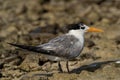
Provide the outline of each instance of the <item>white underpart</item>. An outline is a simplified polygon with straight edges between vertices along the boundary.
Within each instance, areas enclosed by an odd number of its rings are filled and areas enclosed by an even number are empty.
[[[72,35],[76,37],[78,39],[79,39],[80,42],[83,47],[84,41],[84,32],[83,32],[79,30],[72,30],[70,31],[69,32],[67,35]]]
[[[116,61],[117,64],[120,64],[120,61]]]
[[[49,55],[45,55],[49,60],[54,61],[58,61],[65,60],[65,59],[58,57]]]

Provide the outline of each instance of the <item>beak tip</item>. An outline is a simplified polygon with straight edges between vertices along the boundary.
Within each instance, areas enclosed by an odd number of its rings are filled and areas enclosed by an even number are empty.
[[[99,31],[102,32],[104,32],[104,30]]]

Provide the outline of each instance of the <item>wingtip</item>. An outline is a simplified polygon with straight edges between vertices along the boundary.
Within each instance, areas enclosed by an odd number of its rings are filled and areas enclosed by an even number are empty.
[[[12,43],[10,43],[8,42],[6,43],[12,46],[18,47],[23,46],[18,44]]]
[[[12,43],[7,42],[7,44],[10,44],[11,46]]]
[[[12,45],[16,45],[13,43],[7,42],[7,44]]]

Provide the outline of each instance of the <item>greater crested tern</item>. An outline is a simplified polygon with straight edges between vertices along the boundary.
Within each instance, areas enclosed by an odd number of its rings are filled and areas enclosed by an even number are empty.
[[[77,24],[73,25],[71,29],[70,28],[69,32],[63,35],[57,37],[51,40],[47,43],[41,44],[37,46],[31,46],[23,45],[19,44],[9,43],[10,45],[15,46],[20,48],[25,49],[29,51],[31,51],[39,53],[46,55],[47,58],[52,61],[58,61],[58,63],[59,69],[62,73],[63,71],[61,67],[60,61],[63,60],[67,61],[66,62],[67,71],[69,72],[68,60],[73,59],[80,55],[80,54],[83,49],[84,45],[84,33],[87,32],[103,32],[103,30],[92,27],[88,27],[88,26],[82,23]]]

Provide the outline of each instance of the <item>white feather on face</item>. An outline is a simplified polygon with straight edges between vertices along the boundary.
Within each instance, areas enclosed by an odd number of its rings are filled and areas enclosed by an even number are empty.
[[[82,23],[78,24],[76,24],[74,29],[74,26],[73,29],[71,29],[68,33],[68,35],[72,35],[76,37],[78,40],[79,38],[79,40],[83,45],[84,43],[84,37],[85,31],[86,33],[89,28],[88,26]],[[77,26],[77,27],[76,28],[76,26]]]
[[[88,26],[82,23],[78,23],[80,24],[72,24],[70,27],[68,34],[71,34],[79,38],[78,36],[84,36],[84,33],[88,31],[87,30],[90,28]]]
[[[86,25],[84,24],[82,25],[80,25],[80,30],[81,30],[85,32],[90,28]]]

